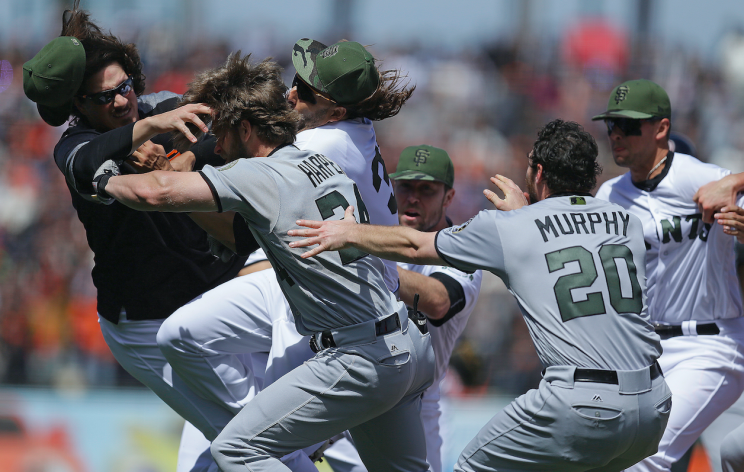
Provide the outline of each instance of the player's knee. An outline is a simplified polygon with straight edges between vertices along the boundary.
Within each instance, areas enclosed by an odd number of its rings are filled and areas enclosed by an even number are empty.
[[[168,360],[170,356],[173,356],[183,352],[184,344],[184,340],[182,334],[183,326],[180,325],[174,322],[175,318],[173,317],[165,319],[158,331],[156,338],[157,344],[161,351]]]

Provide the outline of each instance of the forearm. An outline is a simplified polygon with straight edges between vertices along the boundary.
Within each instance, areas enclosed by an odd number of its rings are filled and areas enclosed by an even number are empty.
[[[414,296],[418,293],[420,297],[418,307],[419,311],[425,313],[429,318],[440,319],[446,315],[450,308],[450,299],[444,284],[438,280],[421,274],[398,267],[400,284],[399,295],[401,300],[409,306],[413,305]]]
[[[348,242],[356,248],[384,259],[401,262],[406,262],[424,265],[447,265],[438,255],[434,246],[435,233],[420,232],[410,228],[399,226],[383,226],[358,224],[349,228],[348,235]]]
[[[130,152],[130,154],[139,148],[142,144],[161,133],[158,129],[153,126],[153,117],[149,117],[136,121],[132,129],[132,146]]]

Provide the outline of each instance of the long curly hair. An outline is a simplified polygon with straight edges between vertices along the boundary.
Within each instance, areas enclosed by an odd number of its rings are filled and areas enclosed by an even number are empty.
[[[98,26],[91,21],[89,13],[79,9],[79,0],[75,0],[72,9],[64,11],[62,19],[63,26],[60,36],[71,36],[79,39],[85,49],[86,59],[86,66],[82,84],[87,84],[88,79],[112,63],[118,63],[128,75],[133,76],[133,89],[138,97],[145,91],[145,76],[142,72],[143,65],[137,47],[132,43],[124,43],[110,32],[106,33]],[[74,122],[85,117],[74,107],[73,107]]]
[[[286,99],[287,88],[282,79],[282,68],[275,62],[268,59],[256,64],[250,63],[250,54],[243,57],[240,50],[229,56],[225,64],[216,68],[200,73],[190,84],[179,105],[194,103],[204,103],[213,110],[212,116],[202,116],[203,121],[212,123],[212,132],[219,136],[236,126],[242,120],[247,120],[256,128],[258,137],[268,144],[277,146],[294,142],[300,121],[300,115],[293,110]],[[173,142],[179,150],[188,149],[191,143],[180,133],[175,133]],[[194,127],[190,126],[192,132],[199,131]]]
[[[359,117],[364,117],[374,121],[380,121],[397,115],[402,107],[411,96],[416,88],[415,85],[409,86],[408,76],[403,74],[400,70],[385,70],[380,72],[380,85],[377,91],[369,98],[358,104],[349,106],[343,105],[347,110],[347,117],[351,119]]]
[[[598,149],[594,138],[577,123],[558,119],[550,122],[538,132],[538,138],[535,142],[529,164],[535,171],[538,164],[542,165],[548,188],[554,193],[571,191],[588,192],[595,188],[597,176],[602,173],[602,168],[597,162]]]

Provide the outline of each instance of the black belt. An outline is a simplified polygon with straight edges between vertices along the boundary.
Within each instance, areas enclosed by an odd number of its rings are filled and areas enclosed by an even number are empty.
[[[397,331],[401,328],[400,320],[398,314],[395,313],[383,319],[376,322],[375,325],[375,331],[377,336],[381,336],[387,334]],[[316,353],[328,348],[337,347],[332,334],[328,329],[320,334],[321,346],[317,344],[315,335],[311,336],[309,341],[311,350]]]
[[[684,334],[681,325],[674,325],[659,323],[653,323],[655,332],[663,339],[668,339],[672,337],[683,336]],[[703,324],[696,324],[695,331],[697,335],[716,335],[720,333],[720,330],[716,323],[707,323]]]
[[[618,379],[618,375],[616,371],[606,370],[576,368],[574,376],[574,382],[587,382],[611,384],[619,384]],[[651,380],[658,378],[662,373],[657,361],[649,367]]]

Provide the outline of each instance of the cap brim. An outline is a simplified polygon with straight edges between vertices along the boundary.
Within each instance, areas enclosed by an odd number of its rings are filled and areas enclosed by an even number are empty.
[[[396,180],[414,180],[433,181],[440,182],[446,184],[446,182],[442,181],[422,172],[409,170],[389,174],[389,177]]]
[[[319,81],[313,79],[317,77],[317,72],[315,59],[318,53],[327,47],[318,41],[305,38],[296,42],[293,48],[292,55],[292,62],[298,76],[304,80],[308,84],[325,93],[325,91]]]
[[[609,110],[601,114],[592,117],[592,121],[614,118],[644,119],[654,118],[656,116],[646,113],[629,110]]]
[[[55,107],[51,107],[39,104],[37,104],[37,109],[42,119],[48,124],[55,127],[61,126],[68,121],[73,105],[73,100],[71,99],[68,103]]]

